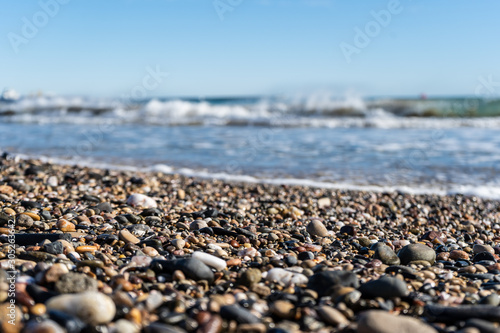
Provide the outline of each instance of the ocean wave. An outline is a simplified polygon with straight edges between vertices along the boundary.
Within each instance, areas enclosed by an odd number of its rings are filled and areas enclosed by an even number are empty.
[[[415,99],[364,99],[357,97],[336,98],[326,95],[313,95],[299,97],[237,98],[197,100],[187,99],[153,99],[135,102],[106,99],[96,99],[80,97],[60,97],[56,96],[26,97],[15,102],[0,104],[0,120],[5,122],[26,123],[39,123],[98,124],[102,123],[171,126],[258,126],[285,127],[362,128],[454,128],[461,127],[500,128],[500,101],[475,98],[456,98],[423,100]]]

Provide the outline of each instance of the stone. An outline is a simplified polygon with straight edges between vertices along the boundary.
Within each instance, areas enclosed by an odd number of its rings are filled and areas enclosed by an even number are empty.
[[[369,281],[370,282],[365,283],[358,289],[362,294],[363,298],[373,298],[380,297],[386,299],[397,297],[403,297],[408,296],[409,292],[405,281],[395,277],[384,276],[378,279]]]
[[[256,316],[246,309],[236,304],[230,305],[222,306],[220,310],[220,314],[222,318],[230,320],[234,320],[241,324],[253,324],[261,322]]]
[[[435,329],[418,319],[407,316],[400,315],[398,316],[393,315],[381,310],[370,310],[361,314],[357,322],[358,324],[358,333],[416,333],[414,332],[423,333],[438,333]]]
[[[285,285],[292,283],[298,285],[305,284],[309,281],[306,276],[300,273],[291,272],[281,268],[273,268],[267,272],[265,279],[268,281],[278,283]]]
[[[69,331],[64,329],[56,322],[52,320],[48,319],[47,319],[40,322],[36,321],[30,321],[26,326],[25,330],[26,332],[37,333],[73,333],[77,331]]]
[[[381,260],[383,264],[390,265],[398,265],[400,264],[400,260],[396,253],[388,246],[382,243],[378,243],[373,247],[371,248],[375,250],[375,252],[372,258]]]
[[[451,259],[456,261],[459,260],[469,260],[469,256],[465,251],[459,250],[453,250],[450,252],[449,259]]]
[[[55,290],[62,294],[79,293],[87,291],[96,291],[98,286],[96,280],[82,273],[71,272],[61,276],[59,280],[55,283]]]
[[[197,220],[189,224],[190,231],[191,230],[193,231],[203,229],[208,227],[207,222],[203,220]]]
[[[331,205],[331,199],[327,197],[323,197],[319,199],[318,199],[317,203],[318,207],[319,208],[321,209],[326,207],[330,207]]]
[[[59,242],[54,242],[52,243],[48,243],[43,246],[43,250],[48,253],[56,255],[58,254],[62,254],[64,250],[63,244]]]
[[[327,296],[331,294],[335,288],[339,286],[348,287],[352,287],[357,289],[359,286],[359,280],[356,274],[352,272],[346,271],[322,271],[311,276],[308,281],[307,288],[315,291],[321,296]]]
[[[184,248],[186,244],[186,242],[182,239],[175,239],[171,241],[171,243],[176,249],[180,250]]]
[[[292,319],[294,316],[294,306],[291,302],[282,300],[277,300],[270,306],[270,310],[273,315],[279,317],[277,318],[286,319]]]
[[[140,243],[140,240],[135,236],[127,229],[121,229],[119,233],[119,238],[125,242],[127,243],[136,244]]]
[[[93,325],[108,324],[114,317],[116,312],[116,308],[115,304],[111,298],[99,292],[91,291],[77,294],[67,294],[54,297],[47,301],[46,305],[48,310],[58,310],[75,316],[87,323]]]
[[[207,265],[214,268],[219,271],[225,269],[227,266],[226,261],[210,254],[198,251],[195,251],[192,256],[192,257],[201,261]]]
[[[67,333],[79,333],[85,328],[86,324],[82,320],[75,316],[69,314],[65,312],[53,309],[47,312],[51,320],[55,322],[65,329]]]
[[[306,227],[306,231],[310,234],[314,236],[323,237],[329,236],[329,235],[328,231],[324,225],[321,221],[315,219],[308,223]]]
[[[30,216],[26,214],[21,214],[17,217],[16,221],[16,225],[23,227],[29,228],[33,226],[34,222],[33,218]]]
[[[187,333],[187,331],[179,327],[174,326],[157,322],[154,322],[144,328],[144,332],[147,333]]]
[[[446,306],[431,304],[426,304],[425,309],[428,316],[433,318],[438,321],[460,321],[470,319],[480,319],[492,321],[500,321],[500,307],[496,306],[479,304],[473,305]]]
[[[338,310],[330,306],[323,305],[323,306],[318,307],[317,312],[318,314],[324,322],[330,325],[343,327],[349,324],[349,320]]]
[[[473,246],[473,250],[474,254],[482,253],[484,252],[488,252],[492,254],[495,254],[495,250],[489,245],[476,244]]]
[[[155,200],[145,195],[136,193],[135,194],[131,194],[128,198],[126,202],[129,205],[135,207],[140,207],[144,209],[149,208],[156,208],[157,204]]]
[[[44,278],[46,283],[53,283],[59,281],[60,277],[64,275],[69,273],[68,267],[64,264],[60,263],[54,263],[45,273]]]
[[[245,270],[241,275],[238,282],[243,285],[248,287],[251,288],[261,281],[262,277],[262,274],[260,270],[255,268],[250,268],[246,270]]]
[[[187,258],[189,259],[167,260],[153,260],[150,266],[155,272],[172,274],[174,271],[179,270],[183,272],[186,277],[197,281],[201,280],[205,280],[212,284],[214,278],[214,274],[208,266],[198,259],[194,258]]]
[[[402,265],[406,265],[413,261],[427,261],[432,265],[435,261],[436,257],[436,253],[433,249],[426,245],[418,243],[410,244],[404,247],[398,252],[398,256],[400,259]]]

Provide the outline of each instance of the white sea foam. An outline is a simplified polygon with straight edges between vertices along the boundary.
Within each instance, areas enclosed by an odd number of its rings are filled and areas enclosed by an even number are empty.
[[[425,128],[429,129],[469,127],[486,128],[500,128],[500,116],[471,118],[457,116],[447,117],[446,105],[451,105],[452,101],[444,100],[432,102],[413,100],[384,100],[366,101],[356,96],[337,98],[327,94],[311,94],[306,96],[255,99],[251,101],[241,100],[230,100],[225,102],[182,100],[164,100],[154,99],[143,102],[136,102],[78,97],[43,96],[39,97],[25,97],[13,103],[0,104],[0,114],[3,122],[40,123],[97,124],[108,121],[117,124],[144,124],[170,126],[177,125],[207,125],[224,126],[233,125],[244,126],[248,125],[290,127],[347,128]],[[442,117],[409,117],[408,115],[424,113],[426,107],[430,109],[439,108],[435,113],[442,112]],[[492,105],[487,109],[495,114],[500,115],[500,106]]]
[[[289,178],[273,178],[259,177],[248,175],[231,174],[222,172],[212,172],[205,170],[198,170],[187,168],[177,168],[163,164],[158,164],[146,167],[139,167],[120,164],[101,162],[90,159],[84,159],[72,160],[42,156],[31,156],[23,154],[17,154],[15,158],[27,159],[32,158],[36,158],[40,159],[44,162],[66,165],[70,164],[85,167],[92,167],[100,169],[106,169],[137,172],[158,172],[166,174],[178,174],[189,177],[224,180],[230,182],[240,182],[245,183],[298,186],[318,188],[376,192],[399,192],[418,195],[432,194],[439,195],[452,195],[459,194],[469,196],[475,196],[488,199],[500,200],[500,184],[481,185],[477,186],[473,185],[447,184],[421,185],[393,185],[389,186],[381,185],[359,184],[344,182],[331,182],[311,179]]]

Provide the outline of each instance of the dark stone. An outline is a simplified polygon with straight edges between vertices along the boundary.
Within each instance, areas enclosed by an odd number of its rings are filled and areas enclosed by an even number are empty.
[[[54,243],[49,243],[44,245],[43,248],[45,252],[56,255],[61,254],[64,252],[64,248],[62,243],[60,242],[52,242]]]
[[[172,274],[176,270],[180,270],[189,278],[196,280],[206,280],[210,283],[212,283],[214,279],[214,274],[210,268],[198,259],[194,258],[187,258],[189,259],[166,260],[153,260],[150,266],[155,272],[160,273],[165,273]]]
[[[251,239],[253,239],[257,237],[255,234],[245,229],[241,228],[234,228],[233,230],[237,233],[245,236]]]
[[[300,252],[297,257],[298,260],[311,260],[315,258],[314,254],[312,252],[308,251],[303,251],[305,252]]]
[[[261,321],[257,317],[247,310],[239,305],[233,304],[234,305],[229,305],[221,307],[220,312],[221,317],[228,320],[234,320],[241,324],[249,324],[258,323]]]
[[[145,209],[139,214],[144,217],[151,216],[161,216],[162,214],[162,212],[157,208],[147,208],[149,209]]]
[[[496,262],[494,255],[489,252],[483,252],[475,255],[472,260],[475,263],[477,263],[484,260]]]
[[[216,235],[224,235],[233,237],[237,237],[238,235],[237,233],[220,227],[212,227],[213,233]]]
[[[357,289],[359,286],[359,281],[357,276],[355,273],[347,271],[322,271],[311,276],[308,281],[307,288],[315,291],[321,296],[326,296],[330,294],[336,286],[352,287]]]
[[[375,252],[373,258],[381,260],[383,264],[390,265],[398,265],[400,264],[400,260],[396,253],[388,246],[382,243],[376,243],[372,248]]]
[[[42,210],[41,212],[40,210],[39,216],[44,220],[48,220],[52,219],[51,213],[50,212],[46,210]]]
[[[99,244],[105,244],[112,245],[116,243],[119,239],[117,235],[111,234],[102,234],[98,236],[95,242]]]
[[[420,243],[410,244],[404,247],[398,252],[398,256],[401,260],[401,264],[406,265],[413,261],[426,261],[432,264],[434,263],[436,258],[436,254],[434,250],[428,246]]]
[[[492,323],[488,321],[480,319],[470,319],[468,320],[467,320],[464,327],[467,328],[474,328],[478,329],[481,333],[500,333],[500,328],[497,327]]]
[[[384,276],[378,279],[370,281],[364,284],[358,289],[362,294],[364,298],[373,298],[380,297],[386,299],[397,297],[403,297],[408,296],[409,292],[406,284],[403,280],[393,277]]]
[[[469,305],[449,306],[445,306],[430,304],[425,306],[426,315],[431,321],[446,322],[452,322],[461,321],[469,319],[481,319],[491,321],[500,321],[500,307],[488,305]]]
[[[340,234],[346,234],[351,236],[355,236],[357,232],[356,231],[355,227],[353,226],[347,225],[343,225],[340,230]]]
[[[79,333],[85,328],[86,324],[81,320],[78,317],[72,316],[64,312],[55,310],[50,310],[48,313],[50,319],[51,319],[61,326],[61,327],[65,329],[67,333]]]
[[[20,202],[21,206],[22,206],[29,209],[34,209],[32,208],[41,209],[42,207],[42,206],[39,202],[33,201],[22,201]]]
[[[214,232],[212,228],[210,227],[205,227],[198,230],[201,233],[207,234],[211,236],[214,235]]]
[[[297,256],[289,255],[284,258],[284,260],[285,264],[290,267],[296,265],[298,262]]]
[[[16,244],[20,246],[26,246],[35,245],[42,242],[47,239],[52,242],[62,239],[71,242],[71,234],[67,233],[43,233],[41,234],[16,234],[15,238],[16,240]]]
[[[88,194],[86,194],[82,196],[82,201],[85,201],[99,203],[101,202],[100,198],[96,196]]]
[[[26,285],[26,292],[32,297],[36,304],[37,303],[44,303],[51,298],[59,295],[59,293],[52,291],[46,291],[39,286],[35,284],[31,283]]]
[[[203,212],[204,217],[216,218],[219,214],[219,211],[216,209],[208,209]]]

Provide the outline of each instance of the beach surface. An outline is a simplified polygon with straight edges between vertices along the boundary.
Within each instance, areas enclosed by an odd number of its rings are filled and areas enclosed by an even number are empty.
[[[52,164],[36,160],[18,160],[6,155],[0,159],[0,294],[2,329],[6,332],[281,332],[497,332],[500,319],[500,269],[499,256],[500,205],[498,201],[463,195],[419,195],[396,192],[375,192],[236,182],[186,177],[178,174],[103,169]]]

